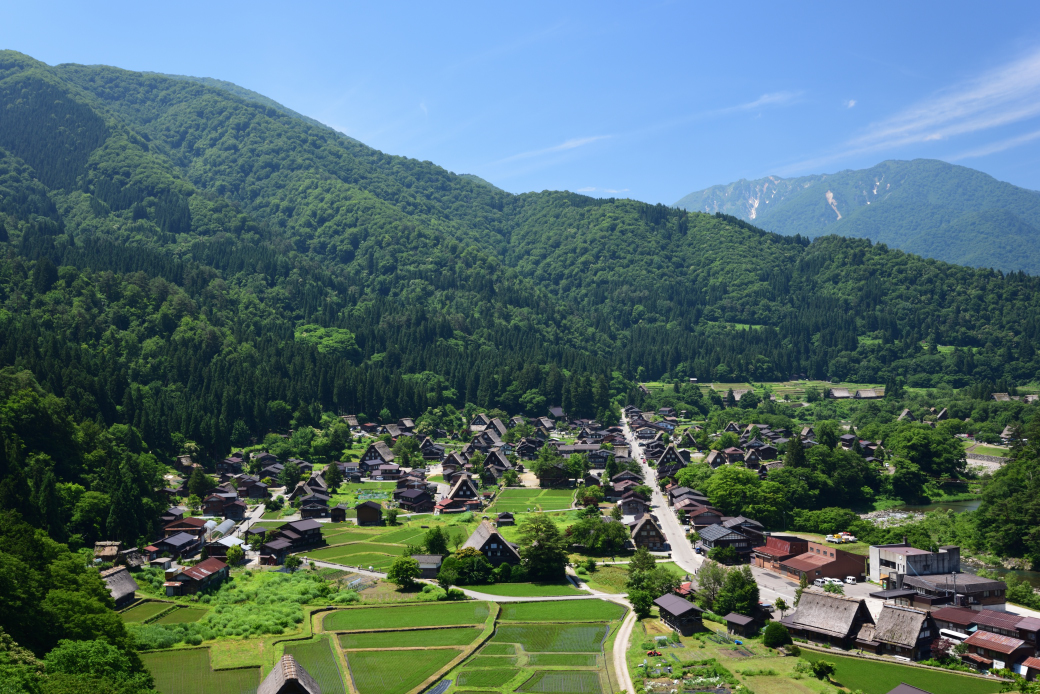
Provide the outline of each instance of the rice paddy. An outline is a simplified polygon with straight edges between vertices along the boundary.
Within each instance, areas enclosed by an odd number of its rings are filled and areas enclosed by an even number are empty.
[[[444,646],[464,646],[473,642],[481,633],[482,629],[471,627],[458,627],[456,628],[411,630],[407,631],[391,631],[341,634],[339,639],[342,649],[427,647]]]
[[[351,651],[345,653],[353,682],[359,694],[405,694],[452,661],[461,651],[450,649],[419,650]]]
[[[533,667],[597,667],[598,663],[598,656],[594,654],[556,653],[537,653],[529,655],[528,664]]]
[[[142,622],[172,607],[173,603],[153,601],[144,601],[120,613],[120,616],[124,622]]]
[[[519,673],[518,669],[512,668],[506,669],[474,669],[476,670],[465,669],[459,673],[456,684],[459,686],[466,686],[482,688],[490,688],[501,687],[516,677]]]
[[[152,675],[155,680],[155,688],[163,694],[255,694],[261,675],[260,668],[256,667],[213,671],[210,666],[209,648],[200,649],[180,649],[163,652],[142,653],[141,658],[146,668]]]
[[[541,621],[564,622],[593,621],[600,622],[618,620],[625,614],[627,608],[616,603],[595,599],[584,600],[513,603],[503,604],[498,621],[517,621],[526,622]]]
[[[564,510],[572,507],[573,497],[573,491],[564,489],[521,489],[507,488],[500,492],[489,510],[497,513],[504,512],[510,512],[515,513],[531,511],[545,511]]]
[[[346,694],[343,679],[336,661],[335,655],[327,636],[314,641],[306,642],[287,643],[284,650],[285,654],[293,656],[300,664],[317,682],[323,694]]]
[[[601,694],[601,689],[597,673],[589,671],[560,671],[539,671],[517,688],[516,692],[530,692],[550,694]]]
[[[328,613],[324,618],[323,625],[326,630],[336,631],[378,629],[390,629],[425,626],[450,626],[483,624],[489,615],[488,603],[468,601],[469,602],[425,604],[397,607],[379,607],[339,610]]]
[[[526,652],[599,652],[609,629],[606,624],[503,624],[498,629],[492,641],[519,644]]]
[[[181,607],[174,610],[158,619],[155,624],[183,624],[196,622],[207,614],[208,610],[200,608]]]

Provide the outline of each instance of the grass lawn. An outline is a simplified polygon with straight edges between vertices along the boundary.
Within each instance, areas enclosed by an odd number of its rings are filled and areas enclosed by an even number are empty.
[[[156,623],[159,624],[179,624],[196,622],[207,614],[208,610],[200,608],[178,608],[160,618]]]
[[[325,629],[335,631],[377,629],[390,629],[423,626],[483,625],[489,614],[488,603],[477,601],[453,603],[435,603],[395,607],[357,608],[330,612],[324,618],[323,624]]]
[[[601,622],[619,620],[627,611],[624,606],[598,599],[587,600],[510,603],[502,604],[498,621],[518,621],[522,622],[543,621],[592,621]]]
[[[409,631],[391,631],[345,634],[340,634],[340,644],[343,649],[388,648],[449,646],[464,646],[470,644],[482,633],[482,629],[471,627],[459,627],[457,628],[413,630]]]
[[[471,590],[492,595],[512,597],[547,597],[579,595],[583,593],[568,583],[504,583],[500,584],[479,585],[469,586]]]
[[[231,670],[213,671],[210,666],[209,649],[178,649],[162,652],[142,653],[141,658],[146,668],[154,677],[157,690],[163,694],[254,694],[260,682],[261,670],[256,667]]]
[[[292,655],[300,664],[317,682],[323,694],[345,694],[344,681],[328,638],[323,636],[314,641],[306,642],[286,643],[284,651],[286,655]]]
[[[998,457],[1007,457],[1009,454],[1009,449],[980,444],[975,447],[971,452],[975,454]]]
[[[628,578],[628,568],[624,565],[599,565],[596,570],[584,576],[578,576],[578,580],[587,582],[592,589],[610,593],[627,593],[626,585]]]
[[[435,649],[419,651],[353,651],[345,653],[353,682],[359,694],[404,694],[414,688],[454,659],[461,652],[451,649]]]
[[[503,668],[499,669],[465,669],[458,673],[456,685],[481,688],[496,688],[504,685],[516,677],[521,672],[514,668]]]
[[[170,608],[174,604],[170,603],[153,601],[145,601],[128,609],[120,614],[120,616],[124,622],[141,622],[154,616]]]
[[[885,694],[902,682],[924,689],[933,694],[989,694],[1000,690],[1002,684],[957,674],[914,668],[897,664],[817,652],[802,649],[802,657],[811,661],[826,660],[835,664],[836,672],[833,679],[845,687],[854,690],[861,690],[866,694]]]
[[[530,511],[546,511],[571,509],[574,490],[564,489],[529,489],[507,488],[500,492],[488,510],[495,513],[507,511],[514,513]]]
[[[606,624],[541,624],[537,625],[519,624],[506,624],[499,627],[492,641],[519,644],[526,652],[599,652],[609,629]]]
[[[673,562],[669,561],[657,561],[656,566],[665,568],[680,577],[686,576],[689,572],[683,569]]]
[[[533,692],[551,694],[600,694],[601,690],[599,678],[595,672],[587,671],[539,671],[517,688],[516,692]]]

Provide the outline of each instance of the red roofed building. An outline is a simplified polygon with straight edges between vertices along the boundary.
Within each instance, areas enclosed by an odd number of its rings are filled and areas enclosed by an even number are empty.
[[[775,535],[767,537],[765,545],[753,548],[752,564],[757,567],[768,569],[780,574],[782,562],[808,552],[808,541],[797,537]]]
[[[977,631],[964,642],[969,648],[969,653],[962,657],[974,666],[989,669],[1009,668],[1033,655],[1033,646],[1019,639],[983,631]]]
[[[210,587],[215,587],[227,578],[229,572],[228,565],[216,558],[209,558],[191,567],[179,569],[171,575],[167,574],[169,579],[165,584],[167,596],[193,594]]]
[[[808,550],[804,553],[780,562],[781,573],[797,581],[804,575],[810,584],[821,578],[832,578],[843,580],[850,575],[861,581],[865,576],[866,568],[866,557],[849,553],[829,546],[816,543],[808,543]]]

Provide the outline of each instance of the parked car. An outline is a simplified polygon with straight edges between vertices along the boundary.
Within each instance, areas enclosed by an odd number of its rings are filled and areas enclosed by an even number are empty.
[[[840,579],[832,578],[826,578],[822,580],[824,580],[826,584],[837,585],[842,585],[842,581]]]
[[[815,579],[813,583],[814,587],[822,587],[827,584],[827,579]]]
[[[853,576],[847,576],[845,579],[845,583],[854,585],[857,583],[857,579]]]

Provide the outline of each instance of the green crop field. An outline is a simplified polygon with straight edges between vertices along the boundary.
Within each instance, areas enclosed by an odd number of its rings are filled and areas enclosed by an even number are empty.
[[[503,686],[518,675],[519,671],[514,668],[509,669],[481,669],[471,670],[467,669],[459,672],[456,684],[458,686],[466,686],[482,688],[494,688]]]
[[[324,629],[334,631],[376,629],[392,629],[422,626],[450,626],[470,624],[484,624],[489,614],[488,603],[469,601],[467,602],[426,604],[398,607],[361,608],[333,611],[325,616],[323,623]]]
[[[436,672],[445,666],[462,652],[454,649],[431,649],[433,650],[381,651],[351,651],[345,653],[353,682],[359,694],[404,694],[414,688]]]
[[[213,671],[210,666],[209,649],[190,649],[145,653],[141,654],[142,662],[155,679],[156,689],[163,694],[254,694],[260,682],[261,673],[260,668],[248,668]]]
[[[508,488],[499,493],[491,507],[496,512],[510,511],[514,513],[530,511],[539,511],[564,510],[572,507],[573,490],[541,489],[520,489]]]
[[[1001,683],[989,681],[957,674],[917,668],[865,659],[839,656],[802,649],[802,657],[811,661],[826,660],[835,664],[836,672],[832,679],[849,689],[860,690],[866,694],[885,694],[902,682],[923,689],[934,694],[989,694],[1000,691]]]
[[[498,656],[478,655],[466,661],[465,668],[501,668],[512,667],[517,664],[517,658],[510,656]]]
[[[594,621],[598,622],[611,621],[621,618],[627,610],[624,606],[602,600],[591,599],[585,600],[514,603],[503,604],[498,621],[519,621],[523,622],[542,621]]]
[[[520,644],[526,652],[600,652],[609,627],[603,624],[542,624],[534,625],[520,624],[514,625],[506,624],[499,627],[492,641]]]
[[[142,622],[172,607],[173,603],[150,601],[145,601],[119,614],[124,622]]]
[[[419,541],[427,531],[418,527],[406,527],[384,534],[380,534],[378,542],[404,544],[412,543],[419,544]]]
[[[176,609],[157,620],[155,624],[183,624],[196,622],[207,614],[208,610],[199,608],[185,608]]]
[[[318,640],[309,642],[286,643],[284,651],[286,655],[292,655],[300,664],[317,682],[323,694],[345,694],[345,686],[332,647],[328,638],[323,637]]]
[[[594,654],[552,653],[538,653],[529,655],[529,665],[533,667],[598,667],[598,656]]]
[[[339,556],[349,556],[357,554],[366,554],[370,553],[383,554],[389,554],[397,556],[403,555],[406,548],[402,545],[392,544],[382,544],[369,541],[364,542],[355,542],[340,546],[323,549],[313,553],[316,555],[325,552]]]
[[[494,643],[488,643],[481,649],[480,654],[483,655],[514,655],[516,651],[514,644]]]
[[[516,692],[531,692],[551,694],[600,694],[601,689],[597,673],[589,671],[539,671],[517,688]]]
[[[545,597],[582,595],[582,592],[569,583],[505,583],[501,584],[477,585],[467,586],[475,591],[492,595],[515,597]]]
[[[361,633],[339,635],[341,647],[345,649],[368,648],[394,648],[448,646],[463,646],[472,643],[481,633],[483,629],[471,627],[459,627],[455,628]]]

